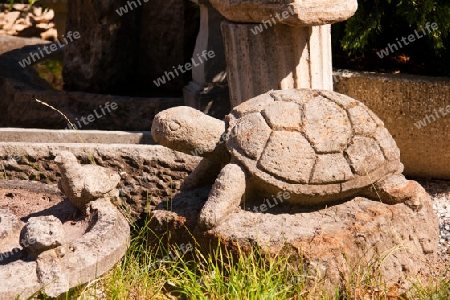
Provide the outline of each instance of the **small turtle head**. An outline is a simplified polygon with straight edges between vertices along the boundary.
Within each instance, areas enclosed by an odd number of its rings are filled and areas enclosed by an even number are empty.
[[[152,136],[156,142],[166,147],[192,155],[196,155],[214,159],[217,155],[217,148],[224,148],[222,136],[225,131],[225,123],[222,121],[209,116],[193,108],[185,106],[180,106],[165,110],[157,114],[153,121],[151,132]]]
[[[59,152],[58,152],[56,157],[55,158],[55,162],[59,165],[65,164],[76,163],[78,162],[74,154],[68,151],[61,151]]]

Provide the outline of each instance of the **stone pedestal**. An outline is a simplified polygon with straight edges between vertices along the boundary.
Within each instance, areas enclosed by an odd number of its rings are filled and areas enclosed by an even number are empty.
[[[214,51],[214,58],[207,60],[202,64],[192,69],[192,80],[183,90],[184,101],[186,105],[193,107],[213,116],[221,119],[230,110],[225,58],[224,49],[220,27],[221,22],[225,19],[209,4],[209,0],[190,0],[200,6],[200,30],[197,37],[195,49],[192,57],[196,57],[199,54],[210,51]]]
[[[156,245],[162,241],[174,245],[194,242],[202,249],[215,249],[220,245],[236,255],[256,249],[267,255],[285,255],[290,257],[290,267],[297,270],[302,268],[309,277],[308,286],[313,287],[317,280],[324,280],[323,284],[331,291],[343,283],[348,282],[353,276],[361,274],[363,270],[383,279],[383,287],[388,288],[394,286],[401,291],[408,290],[418,277],[423,280],[437,271],[434,267],[440,261],[437,255],[438,229],[438,221],[432,207],[432,201],[428,195],[423,196],[421,209],[414,211],[404,204],[390,205],[360,197],[354,198],[342,204],[314,210],[296,211],[286,210],[277,214],[239,210],[229,214],[219,226],[206,232],[198,229],[197,225],[198,215],[204,204],[204,200],[208,197],[209,189],[205,188],[177,194],[170,203],[170,211],[167,210],[168,203],[161,203],[151,214],[151,237]]]
[[[282,24],[277,24],[270,27],[266,24],[241,24],[230,22],[222,22],[222,32],[224,37],[229,78],[228,79],[231,93],[230,100],[233,107],[249,99],[273,89],[309,88],[329,90],[333,90],[332,74],[330,25],[326,25],[307,27],[294,27]]]

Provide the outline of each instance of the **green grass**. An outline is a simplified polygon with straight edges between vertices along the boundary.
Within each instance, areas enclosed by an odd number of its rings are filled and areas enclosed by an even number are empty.
[[[110,272],[86,285],[72,290],[60,299],[169,299],[297,299],[418,299],[450,299],[450,280],[441,278],[437,278],[430,282],[418,282],[406,293],[399,295],[394,288],[386,289],[377,271],[385,256],[375,260],[369,268],[363,269],[355,268],[351,274],[348,282],[339,287],[326,288],[323,279],[306,274],[302,267],[293,268],[288,257],[281,255],[266,258],[258,249],[246,254],[242,252],[235,256],[219,247],[207,255],[201,253],[198,245],[194,245],[192,251],[183,254],[181,250],[168,247],[163,244],[151,247],[148,238],[151,234],[148,220],[142,225],[132,225],[132,235],[131,244],[125,256]],[[171,251],[174,257],[167,259],[158,266],[155,261],[167,256]],[[41,295],[36,299],[48,299]]]
[[[134,228],[131,244],[127,254],[121,263],[102,279],[102,287],[107,299],[169,299],[168,295],[181,299],[288,299],[297,295],[305,295],[309,293],[304,289],[305,277],[300,276],[295,272],[287,269],[288,259],[283,257],[265,258],[258,250],[249,255],[240,254],[236,260],[230,253],[222,251],[219,247],[213,251],[214,255],[204,256],[197,245],[192,244],[193,249],[184,256],[181,250],[168,247],[162,244],[152,249],[148,245],[148,222],[141,228]],[[81,291],[81,299],[92,295],[92,286]],[[164,257],[167,258],[159,265],[155,265],[155,261]],[[172,253],[173,258],[167,259],[168,253]]]
[[[58,90],[63,90],[63,81],[62,74],[63,64],[62,60],[53,58],[49,58],[39,62],[33,65],[33,69],[37,72],[38,76],[47,82],[51,85],[53,89]]]

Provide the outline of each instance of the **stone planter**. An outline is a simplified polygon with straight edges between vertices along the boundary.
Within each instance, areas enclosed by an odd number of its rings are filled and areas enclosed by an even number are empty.
[[[125,254],[129,244],[130,229],[126,219],[107,198],[99,199],[90,203],[91,213],[83,218],[75,219],[67,216],[71,214],[76,214],[76,208],[53,186],[34,182],[1,180],[0,185],[1,192],[13,190],[25,193],[43,195],[52,200],[54,204],[50,206],[46,203],[35,199],[29,210],[23,209],[16,209],[20,215],[15,214],[13,209],[0,209],[0,233],[2,233],[2,243],[0,247],[0,299],[4,300],[15,299],[30,299],[37,291],[42,290],[47,296],[56,297],[66,292],[71,288],[90,281],[110,270]]]

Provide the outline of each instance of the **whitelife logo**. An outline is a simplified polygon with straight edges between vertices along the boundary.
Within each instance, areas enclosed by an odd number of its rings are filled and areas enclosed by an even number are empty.
[[[190,70],[194,67],[196,67],[208,60],[208,58],[214,58],[215,54],[213,50],[208,51],[204,50],[203,50],[202,54],[197,54],[198,62],[199,62],[197,65],[195,57],[191,59],[192,64],[190,63],[185,63],[184,66],[185,69],[183,69],[183,65],[178,65],[178,67],[172,66],[174,73],[170,71],[168,72],[166,71],[163,76],[153,81],[156,86],[158,87],[163,84],[164,84],[172,79],[175,79],[175,77],[180,75],[177,70],[177,69],[181,71],[180,72],[184,74],[186,72]],[[203,58],[204,60],[201,59]],[[167,82],[166,80],[167,77]]]
[[[138,7],[143,5],[141,1],[141,0],[137,0],[135,1],[127,1],[127,4],[126,4],[118,9],[116,12],[119,16],[122,16],[130,11],[131,11],[138,8]],[[149,1],[150,0],[142,0],[145,3]],[[128,8],[129,7],[130,10],[128,10]],[[128,5],[128,7],[126,6]]]
[[[49,45],[44,45],[42,50],[39,46],[37,52],[31,52],[29,56],[21,61],[18,62],[23,69],[27,66],[31,65],[31,61],[32,59],[34,63],[35,62],[45,57],[45,54],[51,54],[51,53],[56,51],[64,47],[69,44],[69,40],[71,42],[80,38],[80,32],[76,31],[72,33],[72,31],[70,31],[66,33],[67,39],[63,34],[62,36],[65,43],[66,44],[62,44],[58,39],[56,42]],[[43,51],[45,51],[44,55]]]
[[[421,129],[421,128],[426,126],[431,123],[437,121],[437,119],[440,119],[441,117],[436,109],[433,110],[434,114],[426,114],[424,119],[420,120],[414,124],[417,129]],[[439,112],[441,113],[442,117],[444,117],[448,114],[450,114],[450,105],[448,105],[445,107],[438,108]]]
[[[115,110],[119,107],[117,103],[116,102],[112,102],[112,103],[107,102],[103,105],[106,106],[103,108],[100,104],[99,108],[102,114],[99,114],[96,108],[93,112],[93,114],[89,114],[87,117],[83,116],[80,119],[80,121],[77,117],[74,123],[73,121],[73,126],[76,128],[72,128],[71,124],[67,122],[67,127],[63,129],[68,130],[78,130],[82,128],[84,126],[79,122],[81,121],[84,125],[88,125],[88,124],[96,121],[96,119],[100,119],[108,113],[110,113]],[[64,133],[64,131],[61,131],[60,134]],[[106,110],[107,112],[104,111]]]

